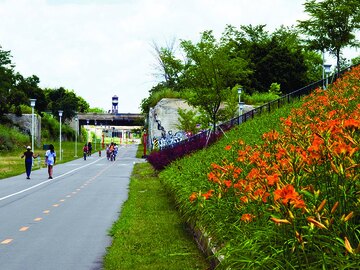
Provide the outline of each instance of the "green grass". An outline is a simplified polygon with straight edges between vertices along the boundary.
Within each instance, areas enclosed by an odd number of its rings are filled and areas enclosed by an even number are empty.
[[[24,146],[24,149],[17,150],[11,151],[0,151],[0,179],[2,179],[20,174],[25,173],[24,159],[21,158],[21,156],[26,150]],[[60,160],[59,142],[50,141],[48,142],[44,142],[44,144],[53,144],[57,155],[57,163],[64,163],[75,159],[75,142],[62,142],[62,147],[63,153],[62,160]],[[39,154],[41,159],[40,166],[44,167],[44,162],[45,154],[46,150],[43,150],[42,145],[39,147],[35,147],[34,153]],[[77,156],[82,158],[82,152],[83,142],[77,142]],[[31,169],[34,170],[39,169],[39,164],[37,159],[35,159],[33,168]],[[31,143],[27,143],[27,145],[31,145]]]
[[[172,202],[150,165],[147,163],[135,164],[131,178],[129,196],[122,209],[120,218],[114,225],[110,233],[114,238],[112,245],[108,250],[104,260],[104,264],[105,270],[116,269],[126,270],[147,269],[155,270],[160,269],[174,270],[195,269],[208,269],[209,265],[197,247],[191,235],[187,232],[186,228]]]

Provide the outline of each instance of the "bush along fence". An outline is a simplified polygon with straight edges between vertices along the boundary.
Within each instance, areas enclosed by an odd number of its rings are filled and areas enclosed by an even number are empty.
[[[356,66],[352,66],[338,73],[336,73],[332,76],[316,82],[285,95],[280,98],[265,104],[232,119],[217,126],[214,131],[210,129],[197,134],[179,142],[173,144],[151,152],[147,159],[150,164],[157,170],[161,170],[165,168],[165,166],[175,160],[198,150],[202,149],[218,140],[224,133],[232,128],[253,118],[257,115],[264,113],[268,113],[286,104],[291,103],[294,99],[298,99],[303,96],[308,95],[314,90],[323,87],[328,80],[332,83],[347,71],[349,71]]]

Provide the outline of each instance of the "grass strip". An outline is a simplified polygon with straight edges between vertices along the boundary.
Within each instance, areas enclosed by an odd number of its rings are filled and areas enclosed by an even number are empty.
[[[177,269],[209,269],[209,264],[199,250],[190,233],[187,232],[186,227],[181,219],[177,210],[156,175],[150,164],[146,163],[135,164],[131,178],[129,196],[122,209],[120,219],[113,226],[110,233],[113,238],[113,242],[104,259],[104,270],[117,269],[129,269],[133,270],[140,269],[144,270],[149,269],[153,270],[160,269],[174,270]]]

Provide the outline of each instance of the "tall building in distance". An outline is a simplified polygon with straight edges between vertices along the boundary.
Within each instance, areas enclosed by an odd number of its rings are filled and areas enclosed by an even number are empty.
[[[118,112],[118,98],[115,94],[112,98],[112,112],[113,114],[117,114]]]

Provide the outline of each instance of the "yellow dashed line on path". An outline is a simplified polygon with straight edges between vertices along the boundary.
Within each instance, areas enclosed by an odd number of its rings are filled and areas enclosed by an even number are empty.
[[[58,202],[65,202],[65,199],[62,199]]]
[[[72,196],[70,195],[65,196],[68,198],[69,198]]]
[[[33,220],[37,222],[42,220],[42,218],[40,217],[36,218]]]
[[[60,205],[58,204],[53,204],[53,207],[58,207]]]
[[[14,240],[12,239],[6,239],[2,241],[1,244],[8,244],[12,242]]]
[[[18,230],[21,232],[27,231],[29,228],[30,227],[24,227],[26,226],[22,227]]]
[[[45,214],[49,214],[50,212],[50,210],[46,210],[42,212]]]

